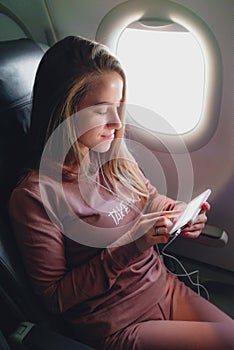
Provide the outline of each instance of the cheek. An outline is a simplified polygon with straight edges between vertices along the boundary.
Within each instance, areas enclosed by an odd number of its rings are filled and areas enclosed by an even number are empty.
[[[101,136],[103,129],[102,127],[98,127],[91,130],[90,130],[82,135],[79,139],[79,142],[84,146],[97,152],[103,153],[108,151],[110,149],[112,142],[112,140],[103,140]]]
[[[92,131],[97,129],[102,128],[102,126],[106,124],[106,122],[105,118],[102,117],[104,116],[95,115],[95,118],[94,115],[89,111],[82,111],[80,112],[79,112],[77,117],[76,122],[78,132],[78,136],[81,137],[86,134],[89,133],[92,135],[96,134],[96,131]]]
[[[84,133],[79,137],[79,141],[84,145],[90,148],[91,148],[96,145],[98,135],[101,133],[102,128],[101,127],[97,127],[92,129],[91,129]]]

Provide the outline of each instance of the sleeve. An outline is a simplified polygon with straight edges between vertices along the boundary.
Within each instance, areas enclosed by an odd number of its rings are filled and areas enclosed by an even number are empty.
[[[67,268],[64,236],[59,229],[59,226],[51,222],[41,201],[35,194],[24,188],[14,190],[9,203],[9,212],[15,233],[16,239],[22,256],[26,271],[30,277],[34,291],[43,301],[49,310],[54,313],[61,313],[78,304],[98,296],[110,290],[118,277],[128,265],[142,254],[138,249],[134,241],[125,246],[100,249],[100,252],[84,264],[71,269]]]
[[[162,211],[167,211],[176,209],[180,209],[182,210],[186,207],[186,203],[185,203],[181,201],[176,201],[164,195],[160,194],[156,188],[150,182],[139,169],[139,171],[142,177],[149,192],[149,197],[148,201],[147,212]]]

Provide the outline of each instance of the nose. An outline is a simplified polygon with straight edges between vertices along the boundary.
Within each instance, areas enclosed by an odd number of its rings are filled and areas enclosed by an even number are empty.
[[[111,112],[109,113],[109,117],[108,124],[107,122],[108,127],[113,128],[117,130],[118,130],[122,127],[122,123],[118,112],[117,108],[113,108]]]

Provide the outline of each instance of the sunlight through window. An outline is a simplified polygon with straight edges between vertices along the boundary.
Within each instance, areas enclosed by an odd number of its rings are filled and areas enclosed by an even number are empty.
[[[178,133],[182,134],[190,131],[196,126],[200,119],[203,107],[204,77],[205,71],[203,54],[198,43],[192,34],[187,31],[169,31],[151,30],[149,29],[145,30],[130,28],[126,28],[120,37],[117,49],[117,54],[126,72],[128,83],[128,103],[140,106],[155,113],[142,113],[141,107],[138,114],[136,107],[132,115],[130,107],[129,112],[136,122],[145,127],[158,132],[173,134]],[[166,124],[172,126],[167,128]],[[159,121],[165,120],[165,123]]]

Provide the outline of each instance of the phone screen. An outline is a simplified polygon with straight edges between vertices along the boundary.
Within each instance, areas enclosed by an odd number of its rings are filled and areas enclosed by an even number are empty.
[[[186,207],[184,211],[178,218],[178,219],[170,231],[170,235],[175,233],[180,229],[182,229],[189,224],[192,224],[201,210],[201,206],[208,198],[212,190],[208,189],[202,193],[189,202]]]

